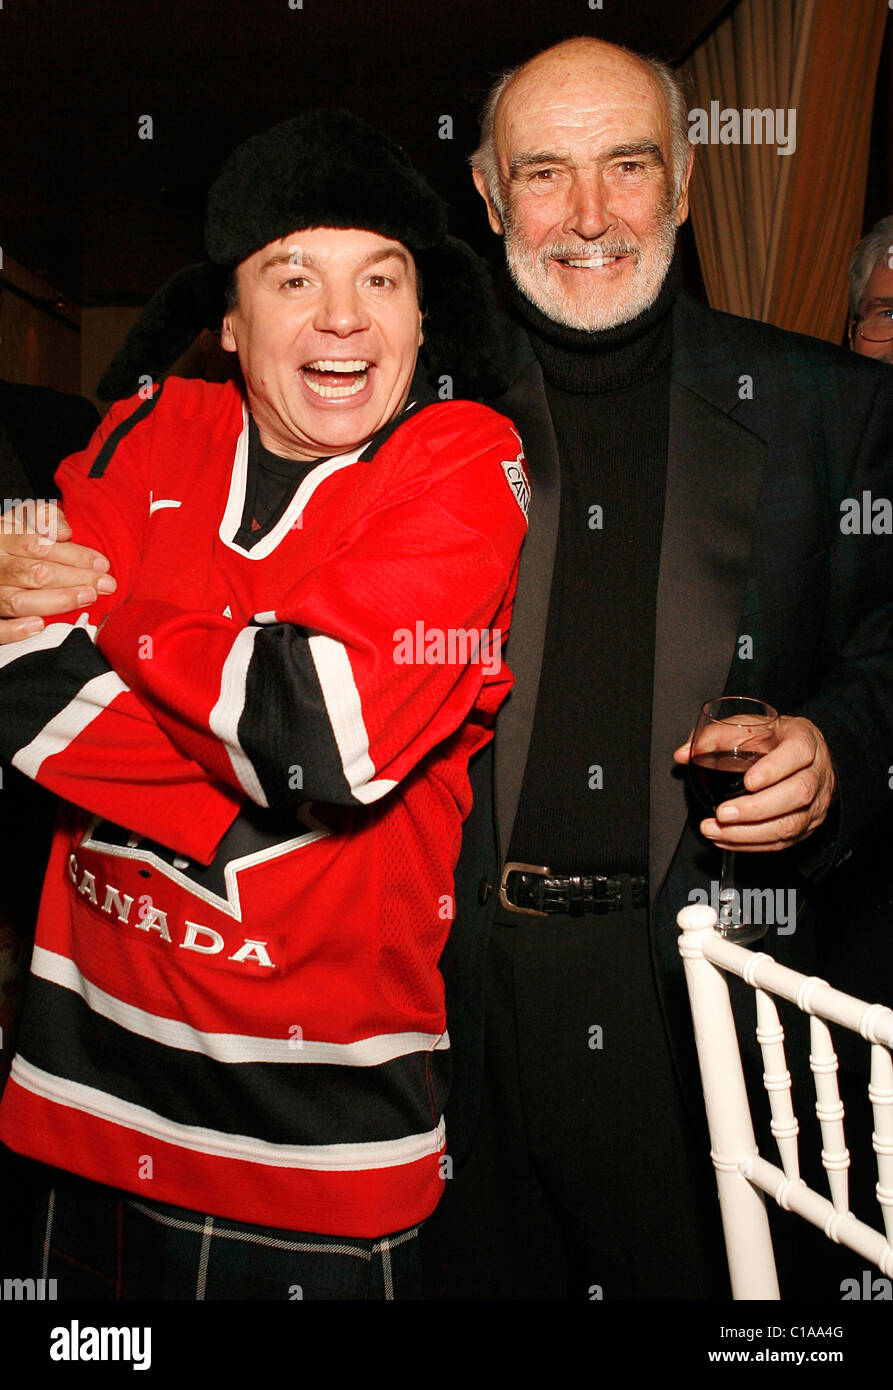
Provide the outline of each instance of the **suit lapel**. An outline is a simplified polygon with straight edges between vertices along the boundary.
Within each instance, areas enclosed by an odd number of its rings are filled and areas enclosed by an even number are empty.
[[[489,403],[514,422],[521,434],[530,471],[531,491],[528,531],[522,550],[512,623],[507,645],[508,663],[516,680],[499,718],[495,754],[495,800],[500,856],[507,856],[526,763],[538,693],[559,521],[560,484],[557,446],[539,364],[530,360],[505,394]]]
[[[754,523],[766,451],[765,443],[729,417],[721,407],[673,379],[671,386],[667,481],[657,600],[651,756],[649,875],[653,906],[684,827],[687,813],[681,771],[674,769],[672,752],[692,730],[701,703],[724,692],[733,657],[749,571]]]

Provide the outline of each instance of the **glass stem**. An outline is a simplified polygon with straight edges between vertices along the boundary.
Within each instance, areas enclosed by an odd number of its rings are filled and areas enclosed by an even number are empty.
[[[734,883],[735,855],[733,851],[722,850],[722,858],[721,877],[719,891],[719,930],[723,933],[735,925],[735,911],[737,895]]]

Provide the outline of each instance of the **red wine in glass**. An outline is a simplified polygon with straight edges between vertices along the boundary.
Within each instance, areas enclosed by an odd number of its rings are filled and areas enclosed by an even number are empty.
[[[747,771],[762,754],[752,751],[742,750],[720,751],[703,753],[692,758],[690,766],[690,780],[697,797],[710,812],[714,812],[720,803],[748,793],[743,781]]]
[[[689,783],[699,800],[712,814],[721,803],[748,794],[744,779],[749,767],[778,744],[778,712],[764,702],[747,697],[725,696],[707,702],[702,707],[692,737],[688,770]],[[738,896],[734,883],[734,852],[723,849],[719,894],[719,918],[717,929],[726,938],[743,944],[757,939],[767,931],[764,925],[755,926],[735,920]]]

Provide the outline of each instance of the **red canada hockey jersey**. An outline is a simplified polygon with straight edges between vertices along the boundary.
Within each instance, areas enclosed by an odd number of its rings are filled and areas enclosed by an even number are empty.
[[[202,1212],[298,1230],[373,1237],[411,1225],[429,1214],[438,1199],[449,1054],[438,960],[453,915],[452,876],[468,802],[467,759],[486,739],[511,679],[502,659],[528,498],[521,445],[510,423],[481,405],[453,401],[408,414],[365,447],[311,467],[276,524],[248,550],[237,544],[248,474],[248,418],[237,387],[170,379],[151,400],[115,406],[86,451],[63,464],[58,479],[75,537],[108,553],[119,590],[84,613],[0,652],[1,752],[65,800],[48,868],[19,1044],[0,1112],[0,1136],[11,1148],[103,1183]]]

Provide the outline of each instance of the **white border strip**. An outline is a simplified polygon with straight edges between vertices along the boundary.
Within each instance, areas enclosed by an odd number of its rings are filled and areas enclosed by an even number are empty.
[[[126,1128],[162,1142],[211,1156],[282,1168],[327,1171],[372,1170],[412,1163],[441,1151],[445,1141],[445,1131],[442,1117],[435,1130],[394,1140],[353,1144],[307,1145],[273,1144],[242,1135],[234,1135],[171,1121],[147,1109],[84,1085],[54,1077],[16,1055],[10,1074],[20,1086],[41,1099]]]
[[[32,958],[31,973],[39,978],[71,991],[80,997],[92,1012],[137,1035],[166,1046],[204,1055],[222,1063],[250,1063],[323,1064],[359,1067],[373,1067],[414,1053],[449,1050],[449,1036],[445,1033],[440,1035],[415,1032],[376,1035],[345,1044],[300,1040],[296,1046],[293,1038],[202,1032],[183,1022],[151,1013],[118,999],[83,976],[75,961],[36,945]]]

